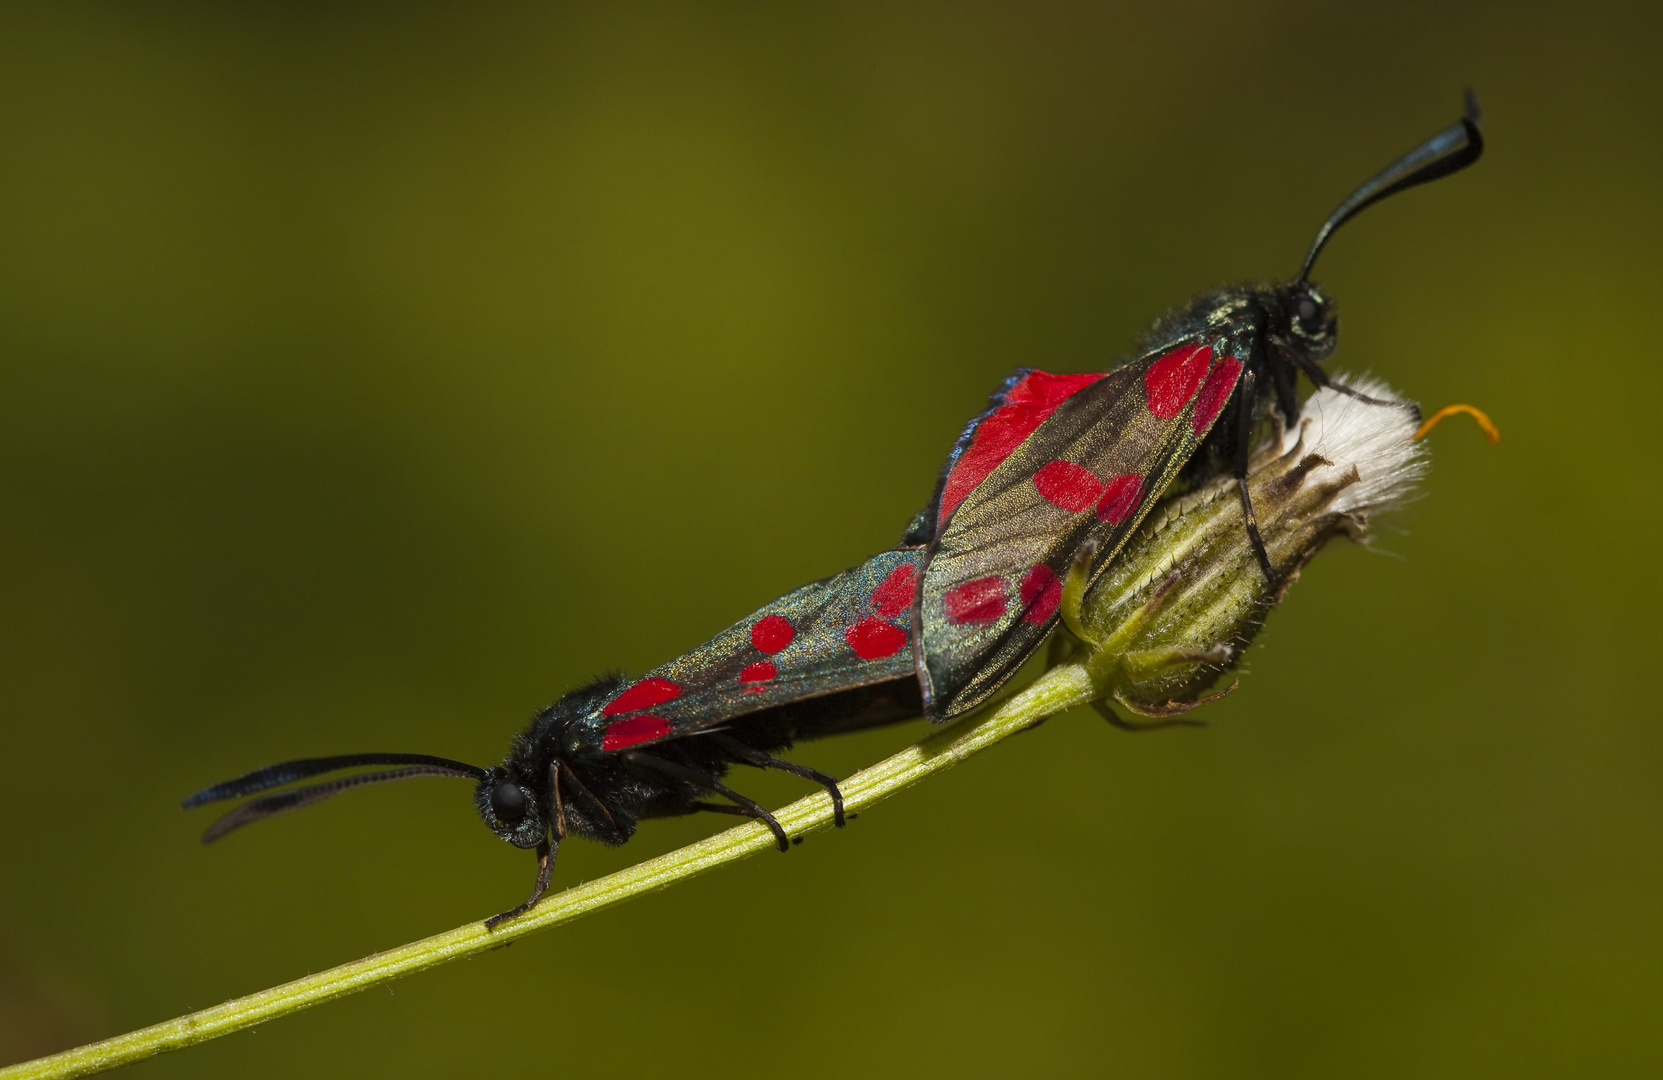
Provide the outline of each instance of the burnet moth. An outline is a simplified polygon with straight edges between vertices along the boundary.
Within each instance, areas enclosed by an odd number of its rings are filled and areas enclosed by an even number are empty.
[[[1231,469],[1243,508],[1246,532],[1266,580],[1276,577],[1258,530],[1246,477],[1255,433],[1273,408],[1289,428],[1300,419],[1297,378],[1385,407],[1395,407],[1331,381],[1320,366],[1336,348],[1336,321],[1330,299],[1308,279],[1314,263],[1335,230],[1366,207],[1402,190],[1454,173],[1479,160],[1483,146],[1476,103],[1469,93],[1465,115],[1355,190],[1322,224],[1296,277],[1286,284],[1234,286],[1207,292],[1157,323],[1135,358],[1106,373],[1054,374],[1024,368],[1011,377],[959,438],[942,472],[934,499],[908,539],[926,545],[927,556],[913,613],[915,656],[925,714],[939,723],[984,703],[1033,653],[1055,626],[1063,579],[1083,544],[1099,552],[1091,578],[1102,574],[1151,508],[1177,479],[1189,484]]]
[[[1333,229],[1385,195],[1464,168],[1482,152],[1474,109],[1469,115],[1363,186],[1325,222],[1298,277],[1289,285],[1227,289],[1206,294],[1158,326],[1141,356],[1106,374],[1061,375],[1019,370],[961,435],[942,471],[935,496],[894,550],[780,598],[698,648],[633,682],[612,675],[570,692],[535,716],[499,765],[487,768],[429,755],[374,753],[294,760],[209,787],[185,800],[185,807],[268,792],[221,817],[202,836],[207,843],[253,821],[315,803],[348,788],[420,776],[471,779],[480,816],[501,839],[538,853],[538,873],[530,900],[489,920],[491,926],[529,909],[547,889],[560,842],[571,834],[619,845],[633,835],[638,819],[710,811],[746,816],[767,823],[784,851],[790,839],[769,811],[720,782],[734,763],[787,771],[826,786],[842,825],[842,797],[833,778],[775,756],[795,742],[927,715],[941,721],[981,704],[1030,656],[1055,624],[1065,575],[1078,549],[1099,550],[1093,581],[1172,481],[1181,475],[1203,478],[1233,463],[1253,547],[1271,577],[1244,478],[1252,434],[1273,402],[1283,418],[1298,418],[1295,377],[1373,401],[1327,380],[1318,364],[1334,350],[1334,323],[1327,300],[1306,278]],[[272,788],[364,765],[393,767],[273,793]]]
[[[252,795],[319,775],[362,766],[393,767],[263,795],[225,814],[202,834],[206,844],[249,822],[316,803],[348,788],[424,775],[473,780],[478,813],[500,839],[537,853],[539,871],[528,901],[487,921],[488,927],[528,910],[546,890],[561,840],[572,835],[615,845],[630,839],[639,819],[710,811],[746,816],[768,824],[783,852],[790,839],[768,810],[720,782],[732,764],[782,770],[823,785],[832,797],[836,824],[845,822],[841,794],[833,777],[775,756],[795,742],[916,718],[921,708],[909,634],[911,608],[924,553],[921,547],[902,547],[877,555],[865,564],[786,594],[701,646],[633,682],[613,674],[570,692],[542,711],[515,737],[502,764],[486,768],[428,755],[371,753],[298,760],[264,768],[191,795],[184,807]]]

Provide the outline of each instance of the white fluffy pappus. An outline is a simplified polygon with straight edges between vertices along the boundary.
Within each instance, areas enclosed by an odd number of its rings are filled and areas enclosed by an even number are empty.
[[[1301,423],[1283,433],[1281,451],[1287,454],[1303,439],[1305,448],[1332,463],[1313,472],[1312,480],[1327,480],[1331,468],[1343,473],[1355,468],[1360,479],[1340,492],[1329,509],[1340,513],[1364,515],[1398,506],[1408,499],[1429,468],[1427,449],[1413,438],[1420,419],[1409,408],[1377,405],[1328,388],[1318,389],[1303,405]],[[1369,375],[1353,379],[1336,373],[1335,381],[1373,399],[1396,402],[1404,400],[1384,382]]]

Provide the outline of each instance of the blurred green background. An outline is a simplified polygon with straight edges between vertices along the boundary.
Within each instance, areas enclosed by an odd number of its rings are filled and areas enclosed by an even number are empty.
[[[1659,646],[1657,297],[1663,289],[1663,96],[1656,6],[1267,3],[983,5],[6,4],[0,22],[0,1056],[10,1062],[170,1017],[490,914],[523,897],[533,861],[489,837],[459,783],[392,784],[203,847],[177,800],[204,784],[286,757],[384,748],[494,761],[529,712],[601,669],[648,670],[783,592],[893,544],[961,426],[1009,368],[1101,369],[1160,311],[1213,283],[1290,275],[1320,218],[1361,179],[1456,116],[1465,85],[1482,93],[1491,152],[1477,169],[1366,213],[1331,245],[1317,275],[1344,306],[1338,370],[1373,369],[1428,405],[1470,399],[1493,412],[1506,440],[1492,450],[1466,420],[1438,432],[1428,493],[1367,551],[1341,543],[1319,558],[1266,629],[1238,694],[1206,711],[1212,728],[1129,738],[1080,710],[863,815],[855,826],[451,966],[138,1067],[136,1076],[799,1076],[1476,1077],[1657,1075],[1663,1064],[1663,734],[1645,682]],[[650,824],[623,850],[568,844],[559,883],[601,875],[726,825],[695,819]],[[921,724],[800,748],[797,758],[844,775],[919,737]],[[807,789],[745,773],[746,791],[777,805]]]

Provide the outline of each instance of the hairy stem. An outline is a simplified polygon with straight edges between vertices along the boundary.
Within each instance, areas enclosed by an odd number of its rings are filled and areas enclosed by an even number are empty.
[[[0,1080],[80,1077],[130,1064],[167,1051],[184,1048],[449,961],[480,953],[532,932],[545,929],[775,846],[771,832],[761,823],[749,822],[673,852],[545,898],[534,910],[488,933],[481,921],[137,1031],[0,1070]],[[951,766],[1067,706],[1089,700],[1089,685],[1077,664],[1054,669],[991,715],[958,723],[840,783],[849,811],[865,808],[935,772]],[[821,793],[800,799],[775,814],[788,833],[798,836],[828,828],[833,823],[830,796]]]

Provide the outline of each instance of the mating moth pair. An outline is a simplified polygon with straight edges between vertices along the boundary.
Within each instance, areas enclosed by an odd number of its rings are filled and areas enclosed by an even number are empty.
[[[487,768],[429,755],[368,753],[290,761],[210,787],[186,799],[186,806],[268,792],[230,811],[203,834],[207,842],[249,822],[314,803],[351,787],[430,774],[473,780],[480,817],[502,839],[538,854],[537,884],[529,901],[490,920],[490,925],[529,909],[546,890],[560,842],[571,834],[615,845],[628,840],[641,818],[711,811],[751,817],[771,826],[783,851],[791,840],[768,810],[722,783],[734,763],[785,770],[825,786],[842,825],[842,797],[834,778],[777,756],[796,742],[920,716],[944,723],[987,702],[1068,616],[1073,637],[1085,634],[1079,598],[1119,565],[1123,549],[1174,487],[1233,486],[1249,548],[1266,584],[1283,576],[1260,530],[1250,473],[1256,437],[1272,419],[1283,432],[1299,427],[1298,378],[1358,404],[1392,411],[1414,407],[1330,381],[1321,365],[1335,349],[1337,324],[1329,297],[1308,279],[1315,260],[1336,228],[1376,200],[1472,165],[1483,152],[1476,107],[1469,97],[1467,114],[1357,189],[1321,226],[1297,277],[1285,284],[1231,287],[1205,293],[1157,324],[1137,356],[1103,373],[1062,374],[1020,369],[952,446],[933,497],[893,550],[776,600],[706,643],[635,681],[608,676],[563,695],[514,739],[503,763]],[[1170,710],[1186,709],[1232,658],[1197,652],[1191,677]],[[270,792],[293,782],[362,765],[391,768]]]

